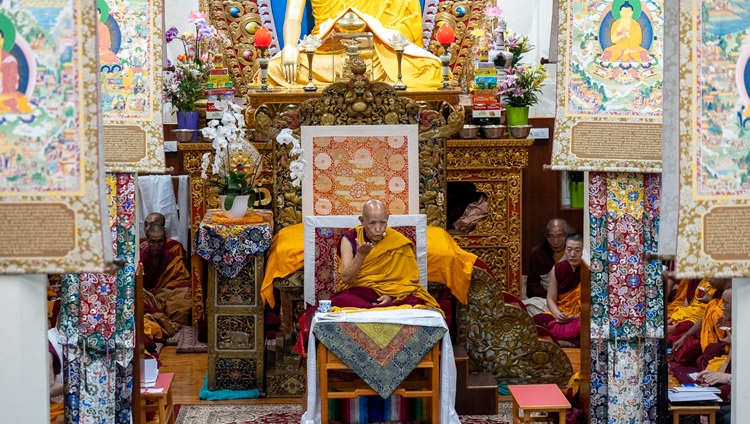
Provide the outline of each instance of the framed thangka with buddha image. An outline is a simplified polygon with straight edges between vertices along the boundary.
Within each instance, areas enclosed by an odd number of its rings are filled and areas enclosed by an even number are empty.
[[[708,2],[693,0],[680,0],[680,90],[679,214],[677,230],[676,270],[679,278],[714,277],[750,277],[750,228],[746,223],[750,215],[750,0],[736,0],[720,2]]]
[[[165,167],[162,120],[162,20],[163,6],[161,0],[96,0],[99,59],[100,63],[101,105],[104,122],[105,160],[108,172],[164,172]]]
[[[101,200],[106,198],[98,100],[96,36],[96,11],[88,0],[10,0],[0,4],[0,44],[2,48],[0,107],[0,250],[0,273],[39,273],[102,272],[105,262],[112,260],[112,249],[104,249],[111,241]]]
[[[661,171],[662,143],[663,32],[664,27],[663,0],[560,0],[558,61],[556,123],[552,163],[552,169],[636,172],[657,172]]]

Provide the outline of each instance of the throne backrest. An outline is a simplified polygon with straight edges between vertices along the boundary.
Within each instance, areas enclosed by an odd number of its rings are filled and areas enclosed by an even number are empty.
[[[357,215],[345,215],[341,216],[304,216],[304,227],[305,260],[304,269],[304,300],[311,305],[316,305],[318,299],[328,299],[336,291],[339,280],[338,270],[339,262],[338,250],[343,232],[360,224]],[[420,283],[427,288],[426,215],[389,215],[388,226],[401,233],[415,243],[417,262],[419,269]]]

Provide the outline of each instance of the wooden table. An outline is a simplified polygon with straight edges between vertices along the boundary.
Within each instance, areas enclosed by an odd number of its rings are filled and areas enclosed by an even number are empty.
[[[174,375],[173,373],[159,373],[154,387],[145,388],[141,387],[141,398],[145,405],[143,409],[146,411],[156,411],[159,418],[159,424],[175,424],[174,407],[172,397],[171,385]]]
[[[681,416],[697,415],[701,416],[705,415],[709,417],[709,424],[716,424],[716,418],[715,413],[720,408],[717,404],[705,405],[688,405],[674,404],[670,403],[668,409],[672,414],[673,420],[673,424],[679,424]]]
[[[514,424],[537,422],[548,422],[548,416],[542,417],[531,417],[532,412],[553,413],[557,413],[559,417],[559,424],[565,424],[566,420],[566,410],[570,408],[570,404],[557,385],[551,384],[535,384],[531,385],[509,385],[508,388],[511,394],[513,402],[513,420]],[[519,409],[524,409],[523,417],[521,417]]]

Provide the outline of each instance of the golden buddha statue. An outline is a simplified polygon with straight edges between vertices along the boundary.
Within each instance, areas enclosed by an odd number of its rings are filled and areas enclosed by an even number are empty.
[[[365,58],[372,63],[372,80],[394,83],[398,80],[398,69],[396,53],[388,42],[397,33],[403,34],[411,43],[405,48],[402,64],[403,83],[412,88],[436,88],[441,86],[442,80],[440,60],[423,48],[421,11],[420,0],[394,1],[350,0],[347,4],[351,6],[343,10],[339,9],[341,3],[322,0],[311,0],[315,25],[311,33],[323,40],[333,31],[342,32],[353,30],[367,31],[373,34],[373,58]],[[307,64],[300,60],[300,50],[297,44],[301,34],[301,24],[305,0],[288,0],[282,36],[286,42],[281,52],[271,59],[268,76],[269,84],[287,87],[302,86],[308,82]],[[331,42],[325,42],[318,48],[313,65],[313,80],[316,85],[326,85],[333,82],[334,75],[342,75],[346,50],[331,51]],[[341,55],[341,60],[331,60],[330,55]],[[364,23],[355,25],[356,21]]]

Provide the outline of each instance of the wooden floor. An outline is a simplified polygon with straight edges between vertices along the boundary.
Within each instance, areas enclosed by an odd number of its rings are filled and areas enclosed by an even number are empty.
[[[162,365],[159,371],[163,373],[174,373],[175,375],[172,385],[173,399],[174,404],[215,404],[219,403],[240,404],[285,403],[292,403],[301,402],[301,398],[274,398],[252,399],[221,401],[202,401],[199,397],[199,392],[204,383],[207,371],[207,354],[203,353],[187,354],[176,354],[176,346],[166,346],[162,351],[160,357]],[[580,371],[580,349],[574,348],[563,348],[570,359],[575,373]]]

